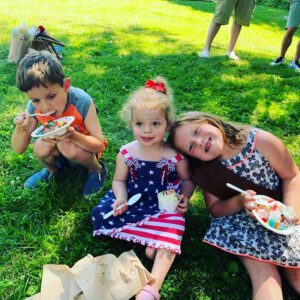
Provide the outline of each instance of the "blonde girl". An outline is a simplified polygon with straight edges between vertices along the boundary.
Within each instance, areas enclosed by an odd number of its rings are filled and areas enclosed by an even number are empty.
[[[146,286],[136,295],[136,299],[160,299],[159,290],[177,254],[181,253],[180,246],[185,226],[185,221],[183,213],[187,211],[187,203],[193,192],[194,186],[190,180],[189,168],[186,160],[165,142],[164,135],[171,124],[173,116],[173,99],[172,94],[165,80],[161,76],[153,80],[148,80],[144,86],[136,90],[129,98],[122,111],[122,117],[129,124],[133,131],[134,141],[122,146],[116,160],[116,167],[112,184],[112,188],[92,211],[93,235],[98,236],[103,234],[111,237],[139,243],[146,246],[146,256],[155,261],[151,273],[156,280]],[[157,196],[160,191],[174,189],[180,196],[181,201],[174,214],[159,210]],[[142,195],[141,199],[132,206],[125,205],[118,210],[119,205],[125,204],[129,198],[138,193]],[[103,216],[113,208],[115,215],[104,220]]]

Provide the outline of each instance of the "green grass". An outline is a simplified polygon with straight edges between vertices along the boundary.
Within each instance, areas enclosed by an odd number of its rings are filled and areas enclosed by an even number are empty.
[[[137,0],[83,1],[75,0],[58,1],[0,0],[0,74],[0,141],[0,299],[22,299],[39,291],[43,264],[66,264],[70,266],[89,253],[95,256],[111,253],[118,254],[133,248],[149,269],[151,265],[146,259],[140,246],[107,238],[92,238],[89,213],[100,197],[85,201],[80,195],[84,173],[74,174],[61,183],[53,183],[32,194],[21,187],[25,179],[39,168],[30,148],[21,156],[13,152],[10,145],[10,138],[13,131],[13,117],[24,109],[27,99],[15,86],[16,65],[7,63],[11,30],[23,20],[30,26],[43,24],[53,36],[66,43],[63,65],[73,84],[87,91],[94,99],[100,110],[99,118],[109,143],[104,159],[110,169],[110,178],[106,183],[101,195],[109,189],[114,168],[116,154],[120,146],[132,139],[132,134],[119,119],[118,112],[130,92],[157,74],[165,76],[173,89],[177,111],[202,110],[223,116],[234,121],[249,123],[272,132],[283,139],[296,161],[300,166],[299,135],[300,122],[299,75],[285,66],[273,69],[269,64],[279,52],[285,21],[283,17],[287,11],[257,5],[251,27],[242,29],[236,52],[242,58],[238,63],[224,59],[229,37],[230,26],[223,26],[215,40],[212,51],[213,59],[200,61],[196,53],[203,47],[207,30],[215,5],[210,2],[188,1],[153,1]],[[234,257],[203,244],[201,240],[209,223],[209,217],[199,192],[197,192],[187,215],[187,228],[182,247],[183,254],[177,258],[161,290],[163,299],[251,299],[251,288],[249,279],[244,269]],[[296,299],[294,292],[284,283],[285,299]],[[288,51],[287,61],[293,57],[297,38]]]

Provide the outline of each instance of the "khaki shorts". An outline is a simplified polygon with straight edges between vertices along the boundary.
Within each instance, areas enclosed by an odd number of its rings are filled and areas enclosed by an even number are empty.
[[[237,24],[241,26],[249,26],[251,20],[255,5],[255,0],[218,0],[216,4],[216,8],[214,17],[212,22],[223,25],[228,24],[231,15],[233,12],[234,19]]]
[[[300,0],[298,1],[294,1],[290,4],[289,13],[287,21],[286,28],[295,27],[297,28],[300,23]]]

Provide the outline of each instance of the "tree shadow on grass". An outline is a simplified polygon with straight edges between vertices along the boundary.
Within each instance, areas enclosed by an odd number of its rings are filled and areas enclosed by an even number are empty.
[[[246,52],[241,52],[241,62],[234,62],[221,57],[215,57],[208,60],[202,60],[189,51],[192,47],[164,34],[160,31],[148,30],[132,26],[120,34],[156,40],[166,48],[166,53],[153,53],[149,50],[141,51],[137,39],[128,40],[125,45],[118,44],[118,37],[113,30],[107,30],[101,35],[86,36],[86,41],[79,45],[65,49],[63,63],[75,86],[82,88],[92,95],[100,110],[100,120],[105,134],[109,139],[109,147],[103,157],[113,174],[116,153],[121,145],[132,140],[131,130],[124,129],[124,124],[116,121],[116,116],[129,94],[148,79],[158,74],[165,76],[169,81],[175,95],[175,101],[178,111],[199,110],[209,111],[234,121],[246,123],[256,123],[263,128],[275,131],[281,137],[287,132],[291,137],[298,135],[299,122],[293,118],[299,113],[298,74],[286,68],[271,68],[266,57],[256,57]],[[92,208],[110,187],[111,176],[100,195],[87,202],[81,198],[81,188],[84,174],[74,172],[68,181],[63,181],[49,188],[45,188],[32,195],[12,185],[3,176],[1,184],[2,193],[10,193],[11,201],[1,202],[1,209],[6,217],[1,222],[6,231],[4,249],[18,257],[24,264],[16,264],[13,273],[30,274],[19,281],[27,282],[21,290],[17,290],[14,295],[24,295],[29,286],[39,289],[42,265],[46,263],[65,263],[70,266],[89,253],[95,256],[112,253],[117,256],[123,252],[133,248],[147,268],[151,269],[151,263],[144,257],[144,247],[121,241],[104,238],[93,238],[89,215]],[[235,299],[251,298],[250,282],[242,266],[234,277],[226,275],[229,263],[235,259],[231,256],[202,243],[201,240],[209,223],[209,217],[203,206],[203,199],[198,200],[187,215],[187,228],[182,247],[183,254],[177,258],[162,289],[162,295],[167,299],[192,299],[210,297],[214,299],[229,299],[232,295],[232,286],[242,288],[234,290]],[[21,157],[16,155],[2,161],[3,169],[18,176],[21,169],[20,185],[30,172],[39,169],[35,160],[27,153]],[[288,297],[293,297],[294,293],[287,289]],[[11,82],[11,69],[6,83]],[[20,228],[20,232],[14,232],[13,228]],[[286,126],[282,126],[282,121],[286,119]],[[74,66],[74,57],[79,58]],[[167,51],[172,46],[175,51]],[[40,269],[35,268],[40,262]]]

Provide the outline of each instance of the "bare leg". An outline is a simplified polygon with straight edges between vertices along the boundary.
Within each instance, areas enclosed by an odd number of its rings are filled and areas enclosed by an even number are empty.
[[[69,141],[62,141],[57,144],[57,146],[58,150],[68,159],[87,168],[90,172],[99,171],[103,168],[101,166],[99,163],[94,153],[89,152],[82,149],[77,146],[73,143]]]
[[[290,27],[288,28],[287,28],[286,32],[282,40],[280,56],[283,58],[284,58],[286,53],[292,42],[294,33],[298,29],[294,27]]]
[[[231,36],[229,45],[228,49],[228,53],[234,51],[235,46],[241,30],[242,26],[238,25],[234,20],[231,29]]]
[[[244,257],[239,257],[239,258],[246,268],[249,274],[252,284],[252,288],[253,300],[282,300],[283,298],[281,284],[281,279],[277,267],[269,263],[260,262],[253,259],[248,258]]]
[[[206,42],[204,49],[210,51],[212,43],[221,26],[220,24],[217,24],[213,22],[211,22],[208,32]]]
[[[290,285],[291,285],[298,295],[300,295],[300,271],[299,269],[283,268],[283,272],[286,277],[286,278]]]
[[[210,24],[209,29],[207,35],[206,43],[204,49],[200,52],[199,56],[204,58],[205,57],[209,57],[209,54],[211,47],[213,41],[221,26],[221,24],[217,24],[212,21]]]
[[[153,248],[149,247],[146,247],[145,253],[146,255],[150,260],[154,261],[156,253],[157,250]]]
[[[297,62],[299,60],[300,56],[300,39],[297,44],[296,51],[294,57],[294,61]]]
[[[176,254],[165,249],[158,249],[155,258],[151,273],[155,278],[156,279],[152,287],[158,291],[159,291],[170,268],[175,258]]]
[[[51,173],[56,173],[57,171],[57,167],[55,163],[56,159],[59,154],[59,153],[55,145],[44,142],[39,139],[35,142],[33,151],[40,163],[44,164]]]

